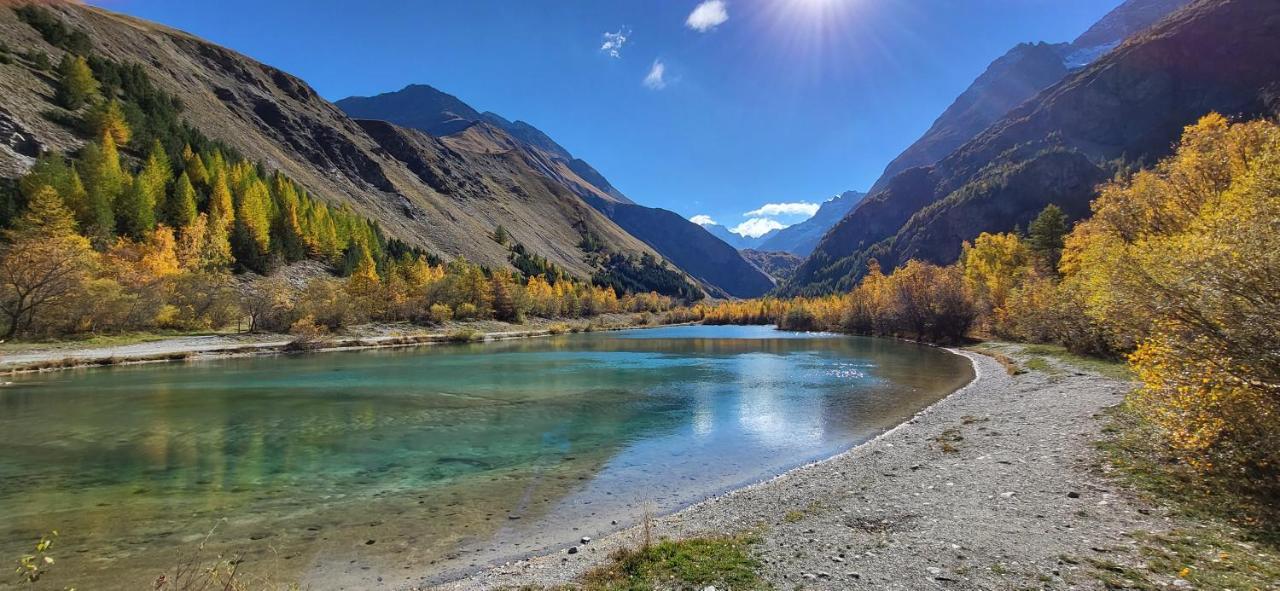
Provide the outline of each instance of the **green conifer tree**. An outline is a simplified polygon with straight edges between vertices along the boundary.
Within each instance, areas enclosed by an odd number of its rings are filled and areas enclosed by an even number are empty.
[[[100,90],[99,84],[95,78],[85,58],[67,53],[59,65],[59,80],[55,95],[55,98],[60,105],[70,110],[76,110],[98,98]]]
[[[182,228],[192,223],[197,215],[196,192],[189,178],[188,173],[184,171],[178,178],[171,193],[166,202],[164,209],[164,221],[174,228]]]

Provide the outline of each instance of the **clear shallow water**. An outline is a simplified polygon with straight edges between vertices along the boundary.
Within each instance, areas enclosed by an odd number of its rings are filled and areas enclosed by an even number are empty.
[[[969,361],[944,351],[895,341],[776,331],[766,327],[691,326],[468,345],[96,369],[17,378],[0,394],[0,557],[17,556],[45,530],[60,530],[56,585],[111,589],[143,586],[208,537],[204,556],[243,555],[248,567],[318,588],[393,586],[531,552],[543,551],[634,522],[646,507],[665,512],[845,449],[899,422],[971,379]]]

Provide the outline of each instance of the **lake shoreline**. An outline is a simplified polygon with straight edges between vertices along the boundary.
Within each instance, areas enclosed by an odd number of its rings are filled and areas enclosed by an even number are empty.
[[[1085,559],[1108,553],[1138,526],[1158,531],[1170,527],[1159,510],[1112,483],[1101,469],[1093,442],[1101,438],[1101,411],[1120,402],[1130,384],[1051,360],[1047,370],[1011,375],[994,359],[974,352],[948,349],[971,360],[975,379],[884,433],[835,456],[789,470],[774,478],[708,499],[653,521],[654,537],[682,538],[755,532],[761,540],[753,549],[765,580],[777,588],[931,588],[949,581],[968,588],[1093,586]],[[569,585],[618,549],[637,546],[643,532],[634,526],[576,548],[479,570],[447,582],[424,581],[409,588],[480,589]],[[1012,348],[1006,352],[1016,360],[1027,358]]]
[[[0,375],[16,375],[85,368],[291,354],[342,352],[476,342],[489,342],[546,337],[579,332],[605,332],[690,325],[695,323],[631,323],[631,315],[616,314],[574,322],[544,319],[540,324],[508,325],[519,329],[511,330],[477,330],[466,324],[459,324],[444,331],[398,331],[394,334],[376,334],[334,335],[309,344],[305,349],[291,350],[290,345],[296,340],[292,335],[239,333],[228,335],[181,336],[127,345],[59,349],[54,347],[23,352],[0,353]],[[459,331],[470,332],[464,340],[458,335]],[[550,327],[557,324],[567,325],[568,329]],[[603,318],[607,324],[593,324]]]

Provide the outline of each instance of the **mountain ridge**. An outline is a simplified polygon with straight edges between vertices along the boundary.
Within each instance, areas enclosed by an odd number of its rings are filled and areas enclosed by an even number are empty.
[[[157,86],[182,101],[182,120],[270,168],[281,171],[327,204],[347,208],[379,224],[384,232],[411,245],[448,258],[462,257],[493,268],[511,267],[509,248],[489,238],[497,225],[505,226],[524,246],[579,277],[588,278],[599,270],[580,246],[583,232],[590,232],[618,253],[639,256],[659,253],[625,231],[563,187],[550,183],[524,159],[462,150],[426,136],[416,137],[395,128],[380,129],[380,137],[319,96],[304,80],[233,51],[172,28],[87,5],[55,2],[41,5],[73,29],[84,32],[94,42],[93,54],[121,63],[138,64]],[[21,65],[0,67],[0,84],[11,91],[0,94],[0,127],[13,130],[0,141],[0,172],[15,177],[32,164],[32,154],[45,150],[71,152],[86,142],[79,132],[47,116],[46,112],[67,113],[53,105],[53,80]],[[0,10],[0,32],[10,45],[42,51],[58,61],[65,51],[46,42],[38,33],[8,9]],[[126,148],[123,153],[136,157],[136,148]]]
[[[827,231],[837,223],[866,197],[866,193],[858,191],[846,191],[820,204],[817,212],[806,220],[769,234],[756,248],[762,251],[787,252],[802,258],[809,256]]]
[[[940,115],[923,135],[888,164],[869,192],[874,193],[884,188],[893,176],[909,168],[933,164],[974,137],[1016,107],[1063,78],[1072,71],[1087,66],[1130,36],[1147,28],[1175,11],[1188,5],[1192,0],[1128,0],[1109,12],[1071,43],[1021,43],[998,58]]]
[[[369,97],[350,97],[334,103],[354,117],[372,117],[411,127],[423,125],[419,130],[434,135],[455,149],[476,151],[525,149],[532,165],[545,177],[577,194],[583,201],[699,281],[713,294],[731,297],[753,297],[765,294],[773,285],[769,277],[741,256],[735,248],[693,223],[669,211],[635,204],[585,161],[575,157],[546,134],[528,123],[511,121],[493,112],[481,113],[453,96],[428,85],[414,84],[400,90]],[[499,145],[485,138],[492,135],[492,130],[500,130],[519,144]],[[475,119],[462,121],[457,117],[460,112]],[[431,127],[448,134],[432,134]]]
[[[1006,231],[1027,223],[1045,204],[1056,203],[1075,219],[1085,214],[1095,186],[1116,171],[1108,163],[1120,158],[1132,163],[1145,163],[1167,154],[1184,127],[1211,111],[1246,117],[1273,115],[1280,104],[1280,20],[1262,0],[1200,0],[1129,40],[1095,62],[1042,92],[933,166],[909,169],[895,176],[884,189],[865,200],[829,232],[784,291],[791,293],[811,293],[846,288],[859,278],[872,257],[889,269],[913,258],[944,264],[956,258],[961,240],[970,239],[982,231]]]

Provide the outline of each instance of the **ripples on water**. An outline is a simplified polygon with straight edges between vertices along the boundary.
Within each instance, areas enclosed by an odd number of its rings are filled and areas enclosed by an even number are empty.
[[[0,533],[0,556],[17,556],[45,530],[60,529],[58,573],[49,584],[108,589],[144,586],[211,530],[208,554],[244,553],[247,564],[318,588],[410,579],[551,548],[582,535],[632,523],[647,505],[664,512],[844,449],[904,419],[972,377],[967,360],[936,349],[886,340],[775,331],[769,328],[694,326],[466,345],[85,370],[19,378],[0,393],[0,502],[7,523]]]

